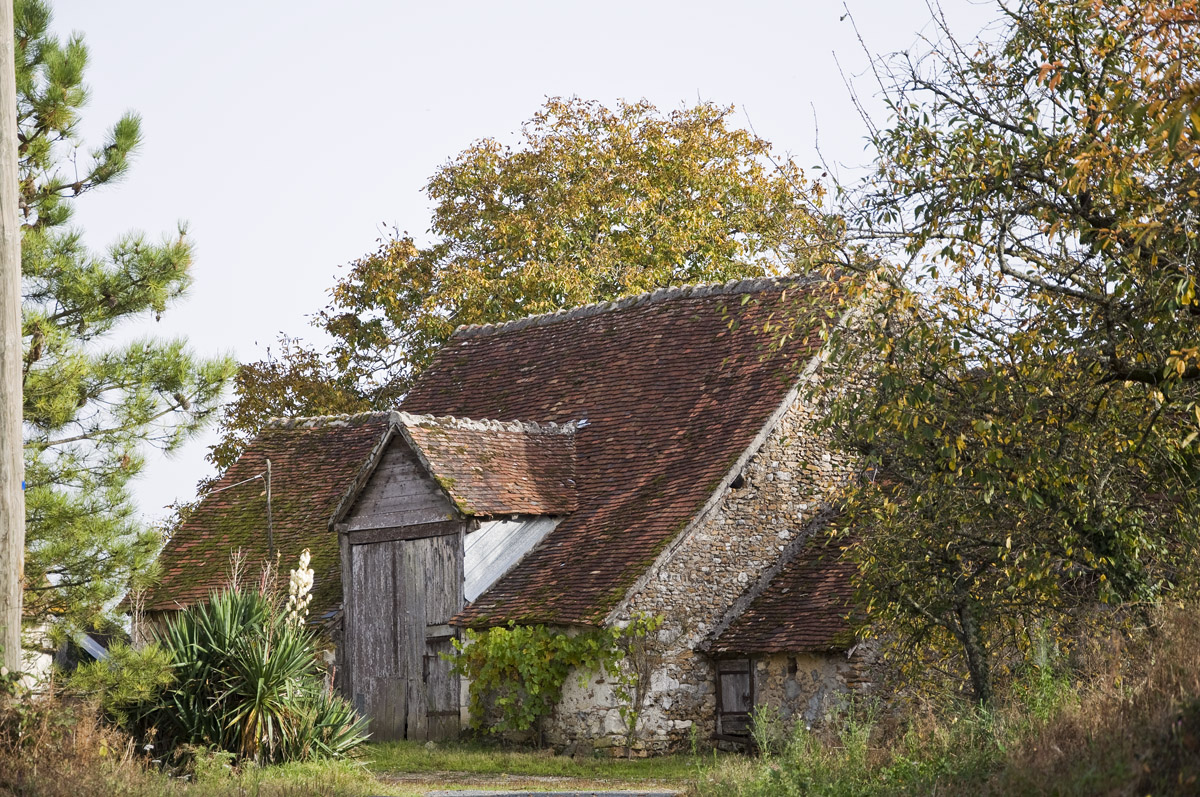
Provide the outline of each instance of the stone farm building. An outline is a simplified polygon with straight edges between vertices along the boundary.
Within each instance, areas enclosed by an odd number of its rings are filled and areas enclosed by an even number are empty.
[[[625,622],[638,611],[665,619],[651,641],[649,686],[637,731],[637,746],[650,751],[679,747],[692,738],[743,739],[754,704],[776,704],[786,716],[816,722],[840,695],[863,686],[866,663],[848,628],[849,572],[822,537],[832,492],[850,471],[811,429],[815,410],[804,387],[822,376],[819,327],[844,317],[837,284],[818,279],[780,278],[661,290],[621,300],[507,323],[458,329],[395,412],[274,421],[265,429],[170,540],[161,556],[163,577],[145,603],[151,618],[175,611],[225,583],[235,548],[252,564],[267,559],[267,507],[262,476],[271,460],[273,541],[285,570],[307,546],[317,575],[312,616],[328,624],[336,641],[340,686],[370,718],[376,738],[440,738],[456,734],[465,718],[465,690],[442,657],[462,628],[518,623],[592,627]],[[624,745],[625,727],[609,684],[595,676],[582,688],[573,677],[546,728],[546,739],[559,747]]]

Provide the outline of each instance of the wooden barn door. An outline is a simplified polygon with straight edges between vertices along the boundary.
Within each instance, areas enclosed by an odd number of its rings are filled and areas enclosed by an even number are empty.
[[[458,680],[441,654],[450,652],[454,631],[447,623],[462,608],[463,523],[447,522],[348,533],[349,571],[345,636],[350,691],[355,705],[369,717],[373,739],[446,739],[459,733]]]

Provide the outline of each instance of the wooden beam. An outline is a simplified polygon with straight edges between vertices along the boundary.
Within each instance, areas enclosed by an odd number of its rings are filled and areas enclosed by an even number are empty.
[[[453,512],[439,508],[407,511],[400,511],[352,518],[335,526],[336,530],[340,532],[349,532],[372,529],[398,527],[440,522],[455,520]]]
[[[425,641],[449,639],[457,637],[457,628],[448,624],[437,624],[435,625],[427,625],[425,631]]]
[[[345,536],[351,546],[373,543],[457,535],[460,531],[463,525],[462,521],[443,521],[395,527],[361,530],[346,530]]]

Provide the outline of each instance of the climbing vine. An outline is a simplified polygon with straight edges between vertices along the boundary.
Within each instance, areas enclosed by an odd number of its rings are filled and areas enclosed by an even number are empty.
[[[625,665],[616,667],[614,693],[621,702],[619,712],[626,725],[626,747],[628,753],[636,734],[637,724],[648,692],[650,675],[654,665],[653,649],[648,640],[649,635],[660,628],[665,618],[660,615],[650,615],[636,613],[629,624],[619,629],[614,629],[616,646],[621,652],[621,659]]]
[[[482,630],[467,630],[465,641],[454,640],[453,671],[470,679],[469,706],[472,728],[497,733],[538,729],[560,699],[566,679],[574,669],[584,684],[590,673],[599,673],[615,681],[614,693],[622,701],[621,714],[632,734],[645,693],[642,683],[647,676],[645,637],[661,625],[662,618],[638,615],[625,627],[563,631],[542,625],[523,626],[514,624]]]

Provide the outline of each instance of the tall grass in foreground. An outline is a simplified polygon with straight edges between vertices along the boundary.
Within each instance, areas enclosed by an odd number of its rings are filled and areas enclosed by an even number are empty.
[[[902,727],[887,735],[869,712],[853,706],[838,726],[820,734],[797,728],[779,751],[759,759],[728,762],[699,776],[696,791],[701,797],[788,795],[902,795],[965,794],[1001,795],[1200,794],[1200,616],[1193,606],[1162,613],[1147,638],[1131,648],[1112,640],[1087,679],[1033,667],[1010,691],[1009,702],[989,712],[961,703],[924,718],[909,717]]]
[[[145,759],[131,736],[100,720],[92,706],[41,697],[22,703],[5,703],[0,697],[0,794],[27,797],[253,797],[363,797],[370,795],[413,795],[412,790],[380,783],[361,765],[346,761],[323,760],[262,767],[250,763],[233,770],[221,764],[221,757],[202,753],[195,758],[189,771],[171,777]]]

